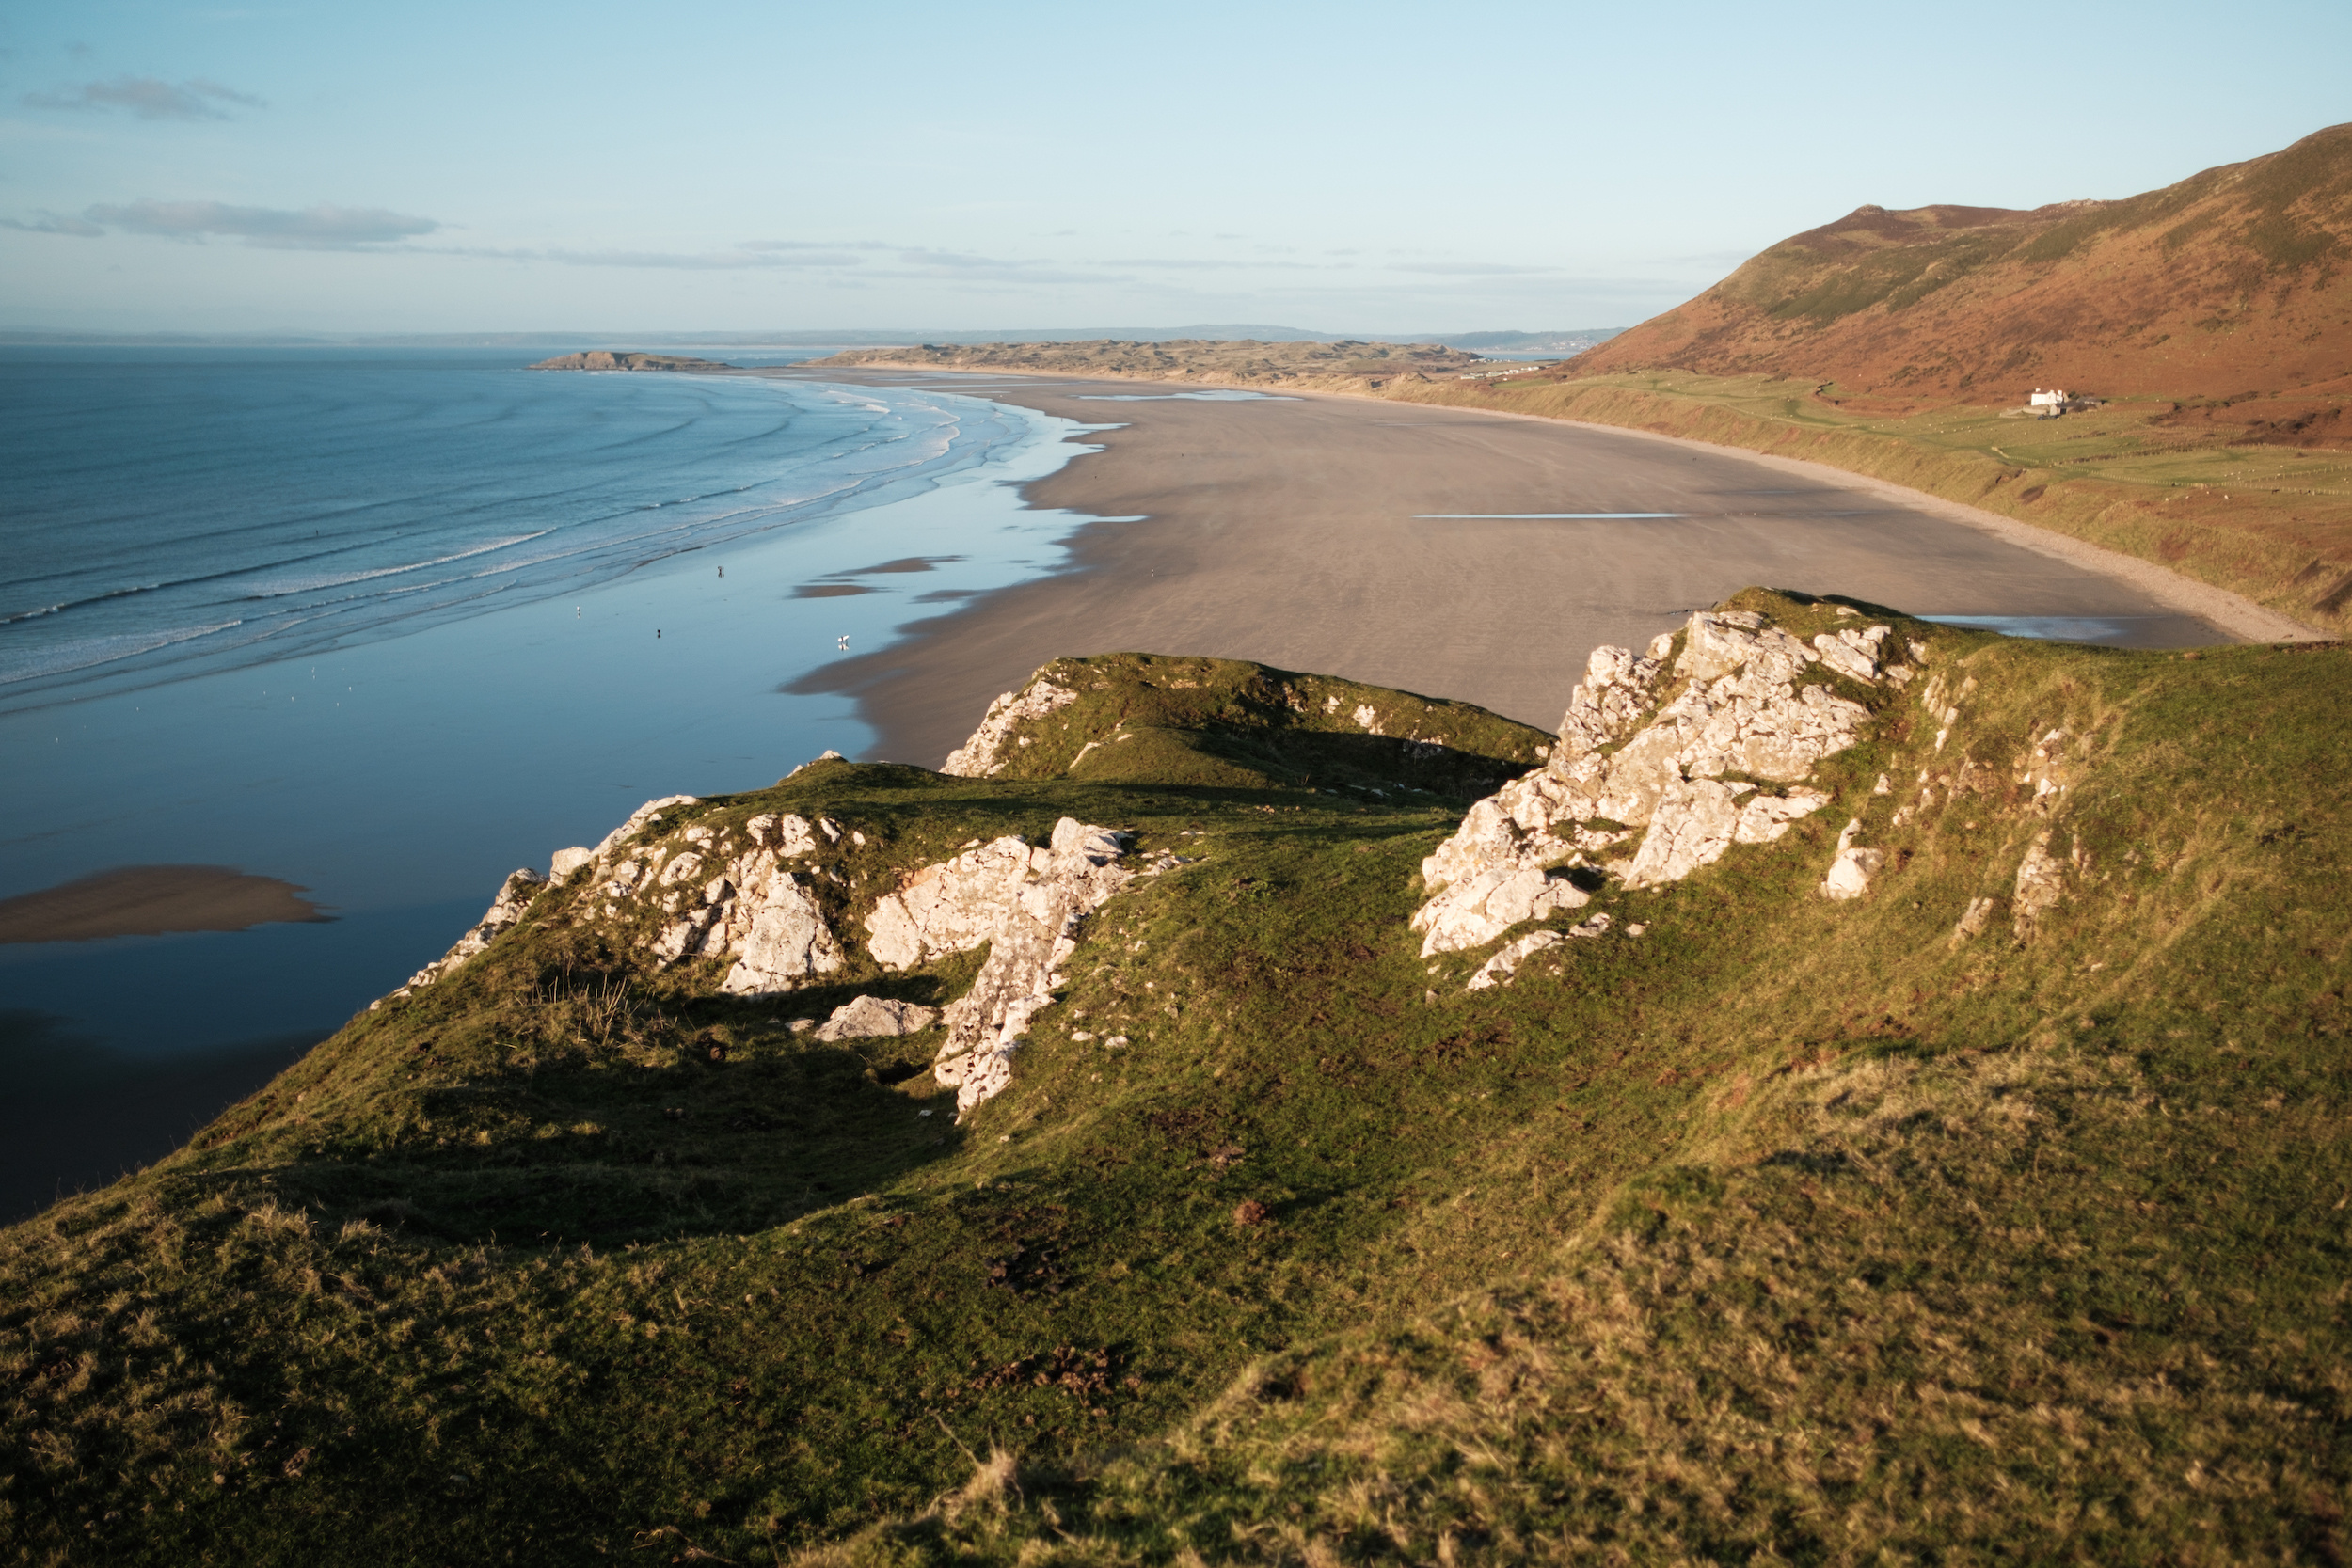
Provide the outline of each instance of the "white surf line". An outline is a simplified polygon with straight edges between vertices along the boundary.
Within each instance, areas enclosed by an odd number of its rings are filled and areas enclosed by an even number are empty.
[[[1668,519],[1683,518],[1690,515],[1669,512],[1563,512],[1557,513],[1487,514],[1441,514],[1413,515],[1415,520],[1508,520],[1530,519],[1609,520]]]

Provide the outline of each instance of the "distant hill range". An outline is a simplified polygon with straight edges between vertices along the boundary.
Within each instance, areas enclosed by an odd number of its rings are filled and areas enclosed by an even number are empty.
[[[397,334],[273,333],[199,334],[164,332],[128,333],[0,328],[0,345],[146,345],[535,347],[598,344],[618,339],[654,345],[724,348],[830,348],[931,343],[1222,341],[1330,343],[1353,341],[1434,342],[1469,350],[1515,354],[1575,354],[1610,339],[1623,328],[1364,334],[1324,333],[1281,325],[1235,324],[1153,327],[1116,327],[957,330],[897,328],[815,330],[756,330],[427,333]]]
[[[1872,205],[1772,245],[1697,298],[1619,335],[1577,359],[1579,374],[1674,368],[1707,374],[1767,374],[1835,382],[1840,390],[1924,401],[2021,402],[2031,388],[2225,400],[2254,392],[2352,390],[2352,125],[2335,125],[2261,159],[2212,168],[2163,189],[2118,200],[2074,200],[2026,211],[1945,205],[1893,212]]]
[[[902,347],[852,349],[805,366],[812,369],[884,365],[968,370],[999,370],[1172,381],[1211,381],[1230,385],[1284,384],[1309,386],[1342,383],[1377,389],[1400,378],[1456,373],[1481,362],[1477,355],[1430,342],[1405,344],[1354,341],[1176,340],[1161,341],[1112,339],[1079,341],[1033,341],[970,344],[930,343]]]

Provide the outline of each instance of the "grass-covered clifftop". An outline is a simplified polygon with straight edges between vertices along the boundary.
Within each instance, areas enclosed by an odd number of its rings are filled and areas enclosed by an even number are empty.
[[[220,1562],[674,1560],[2330,1560],[2343,1549],[2347,1198],[2344,806],[2339,717],[2352,657],[2339,647],[2149,655],[2014,641],[1879,616],[1928,650],[1918,680],[1848,693],[1873,710],[1865,740],[1815,770],[1831,806],[1671,887],[1595,893],[1612,930],[1544,953],[1504,988],[1464,990],[1485,950],[1419,958],[1417,867],[1463,814],[1428,778],[1381,777],[1376,750],[1301,757],[1349,736],[1282,721],[1305,678],[1209,661],[1118,657],[1053,666],[1077,700],[1002,727],[1020,764],[991,779],[824,762],[764,791],[673,809],[646,838],[736,832],[760,813],[834,822],[807,881],[849,951],[844,969],[781,1001],[719,995],[715,959],[659,968],[582,870],[463,969],[354,1023],[169,1162],[0,1233],[0,1536],[16,1560]],[[936,1003],[968,985],[980,955],[885,974],[855,941],[863,912],[910,871],[1003,832],[1040,838],[1062,816],[1129,831],[1140,877],[1090,919],[1003,1093],[960,1125],[927,1070],[937,1034],[819,1045],[789,1026],[863,992]],[[1867,897],[1835,904],[1815,893],[1849,818],[1887,859]],[[1463,770],[1526,767],[1523,728],[1453,713]],[[2008,896],[2042,833],[2064,893],[2020,933]],[[1829,606],[1751,593],[1740,601],[1803,634],[1856,624]],[[1151,745],[1163,759],[1088,777],[1094,757]],[[1437,704],[1364,695],[1381,729]]]

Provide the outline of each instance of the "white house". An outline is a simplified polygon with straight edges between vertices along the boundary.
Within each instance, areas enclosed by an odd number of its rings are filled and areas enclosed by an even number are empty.
[[[2051,390],[2034,389],[2030,395],[2028,407],[2055,407],[2062,411],[2068,403],[2068,394],[2062,390]]]

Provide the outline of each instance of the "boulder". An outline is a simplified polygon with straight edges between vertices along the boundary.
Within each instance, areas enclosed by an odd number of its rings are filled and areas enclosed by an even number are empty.
[[[573,872],[594,861],[595,851],[583,847],[572,847],[555,851],[550,863],[550,880],[562,882]]]
[[[908,1002],[888,1000],[862,994],[835,1010],[814,1033],[814,1038],[823,1041],[913,1035],[930,1029],[940,1017],[936,1009]]]
[[[1836,901],[1847,901],[1860,897],[1867,892],[1871,879],[1884,864],[1884,854],[1880,850],[1853,846],[1852,841],[1862,826],[1858,818],[1851,821],[1841,832],[1834,860],[1818,890],[1822,895]]]
[[[845,962],[842,950],[825,922],[821,910],[790,873],[779,869],[768,878],[761,897],[753,911],[739,958],[720,984],[722,992],[737,995],[767,995],[785,991],[814,976],[837,971]]]

